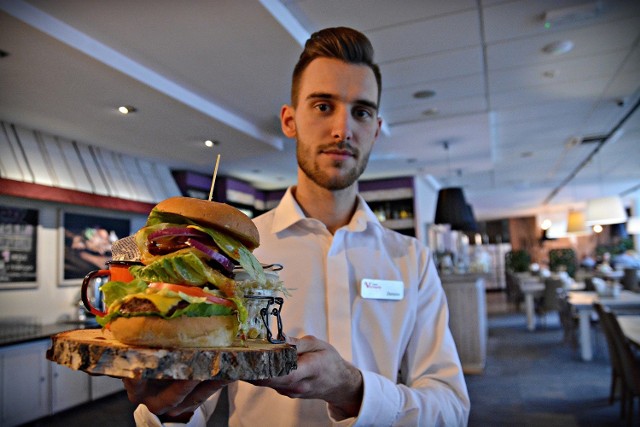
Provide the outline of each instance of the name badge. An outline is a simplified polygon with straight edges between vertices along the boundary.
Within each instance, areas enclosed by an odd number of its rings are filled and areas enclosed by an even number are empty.
[[[402,300],[404,296],[404,286],[403,281],[370,279],[364,278],[361,282],[361,297],[367,299],[399,300]]]

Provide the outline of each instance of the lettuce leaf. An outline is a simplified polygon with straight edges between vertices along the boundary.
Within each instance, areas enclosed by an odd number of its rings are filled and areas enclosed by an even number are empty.
[[[192,248],[186,248],[167,255],[154,257],[154,261],[147,265],[142,266],[138,265],[130,267],[130,272],[135,278],[143,280],[147,282],[161,282],[199,286],[210,283],[222,290],[227,291],[234,288],[234,282],[215,269],[211,267],[199,256],[200,252]]]
[[[146,264],[152,262],[155,257],[148,253],[147,247],[148,235],[154,231],[170,227],[188,226],[208,234],[223,253],[240,264],[243,268],[258,284],[262,286],[266,284],[266,278],[263,268],[252,252],[247,249],[240,241],[225,233],[211,227],[204,227],[189,219],[180,215],[161,212],[153,209],[147,220],[146,226],[138,231],[135,236],[136,242],[141,253],[142,262]]]
[[[238,262],[251,277],[261,285],[266,284],[266,277],[263,268],[254,255],[240,242],[236,239],[212,228],[208,228],[193,224],[192,228],[206,233],[211,236],[218,247],[227,255]]]
[[[103,293],[104,297],[104,302],[106,307],[110,306],[112,303],[125,297],[125,296],[144,292],[148,286],[145,281],[139,279],[135,279],[130,282],[109,281],[100,287],[100,289]]]

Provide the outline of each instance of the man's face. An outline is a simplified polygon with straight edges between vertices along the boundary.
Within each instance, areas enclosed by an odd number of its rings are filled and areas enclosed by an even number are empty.
[[[299,167],[299,180],[307,178],[320,186],[329,190],[339,190],[352,185],[364,171],[373,145],[379,133],[381,122],[377,115],[377,84],[372,70],[367,66],[350,64],[335,59],[319,58],[311,62],[304,72],[300,84],[299,96],[295,107],[285,106],[281,113],[282,126],[284,134],[297,140],[297,159]]]

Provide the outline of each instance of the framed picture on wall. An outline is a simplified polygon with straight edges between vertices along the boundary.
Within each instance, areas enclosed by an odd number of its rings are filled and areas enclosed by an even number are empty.
[[[4,206],[0,205],[0,289],[37,288],[37,233],[39,214],[39,210]]]
[[[117,240],[130,234],[130,219],[98,216],[67,212],[61,212],[61,263],[59,283],[64,286],[73,285],[80,285],[86,274],[93,270],[106,268],[106,264],[111,258],[111,245]]]

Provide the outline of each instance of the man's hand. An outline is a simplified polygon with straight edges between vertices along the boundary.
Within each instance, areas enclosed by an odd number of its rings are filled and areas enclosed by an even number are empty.
[[[312,336],[306,336],[300,339],[288,337],[287,342],[297,347],[298,360],[296,369],[286,376],[250,382],[255,385],[269,387],[284,395],[292,398],[315,399],[322,399],[329,403],[332,414],[336,419],[342,419],[357,416],[362,402],[363,390],[363,382],[361,372],[351,364],[343,359],[334,347],[327,343]]]
[[[187,422],[198,407],[214,393],[229,383],[225,381],[212,381],[160,380],[137,380],[124,378],[123,382],[130,401],[136,404],[145,404],[150,411],[159,417],[163,421]]]

